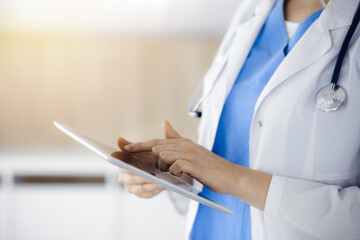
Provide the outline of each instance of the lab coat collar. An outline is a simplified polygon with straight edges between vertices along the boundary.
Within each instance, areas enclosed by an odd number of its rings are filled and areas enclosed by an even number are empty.
[[[279,66],[260,95],[255,108],[255,113],[259,108],[264,99],[277,87],[294,75],[300,71],[311,65],[319,59],[331,48],[332,44],[330,33],[331,29],[337,29],[342,27],[346,27],[350,25],[358,2],[358,0],[345,0],[352,4],[345,4],[341,3],[341,0],[331,0],[325,9],[321,14],[317,21],[316,20],[308,30],[298,42]]]
[[[215,139],[218,124],[225,101],[245,61],[250,50],[264,23],[276,0],[249,0],[243,2],[248,5],[241,5],[228,32],[224,42],[227,42],[233,35],[234,37],[229,51],[229,55],[226,60],[225,67],[220,67],[223,69],[222,73],[212,77],[215,79],[209,78],[208,86],[212,85],[211,81],[215,81],[214,86],[210,94],[217,101],[213,105],[213,107],[203,112],[202,120],[199,128],[206,127],[206,131],[202,131],[199,141],[203,146],[210,150],[211,150]],[[210,125],[206,125],[205,119],[213,119]],[[222,52],[224,46],[221,46],[219,52]],[[214,63],[219,65],[220,60]]]
[[[330,30],[343,27],[348,26],[351,24],[354,14],[358,4],[359,4],[359,0],[331,0],[327,5],[324,12],[325,12],[326,21],[328,26],[329,31]]]
[[[255,8],[252,16],[244,22],[235,27],[236,34],[233,45],[234,46],[229,57],[228,64],[228,68],[223,77],[225,81],[225,86],[221,88],[217,94],[220,98],[219,97],[219,102],[224,103],[239,73],[239,71],[242,67],[252,46],[258,35],[264,23],[276,0],[261,0]]]

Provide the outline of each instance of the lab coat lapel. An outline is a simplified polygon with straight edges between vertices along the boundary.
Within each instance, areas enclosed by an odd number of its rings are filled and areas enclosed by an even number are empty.
[[[211,92],[209,99],[213,99],[213,102],[208,106],[212,106],[206,111],[204,111],[203,118],[200,125],[200,129],[203,129],[201,137],[199,138],[199,142],[204,146],[210,150],[214,143],[218,125],[222,110],[222,108],[242,66],[243,65],[252,46],[272,7],[276,0],[261,0],[256,7],[252,16],[242,23],[238,23],[229,31],[234,32],[236,31],[236,35],[229,50],[230,54],[226,60],[225,66],[223,71],[219,78],[215,83],[213,90]]]
[[[343,9],[343,5],[335,0],[329,2],[329,4],[320,16],[305,33],[295,46],[279,66],[263,90],[258,99],[255,109],[255,113],[263,101],[270,93],[285,81],[291,79],[291,76],[310,66],[324,55],[330,49],[332,45],[330,33],[330,30],[342,27],[347,26],[351,23],[351,17],[353,13],[349,13],[350,9]]]
[[[324,27],[324,17],[317,22],[314,23],[298,42],[282,62],[274,73],[270,80],[261,93],[258,99],[257,103],[255,107],[255,113],[260,105],[267,96],[277,87],[282,83],[287,80],[292,76],[312,64],[320,58],[330,49],[331,45],[331,41],[329,33],[327,27]]]
[[[262,0],[256,8],[253,15],[250,19],[243,23],[237,26],[235,30],[236,34],[234,41],[234,45],[232,49],[228,60],[227,69],[223,77],[225,84],[221,95],[221,99],[223,104],[231,90],[239,72],[243,65],[263,25],[276,0]]]

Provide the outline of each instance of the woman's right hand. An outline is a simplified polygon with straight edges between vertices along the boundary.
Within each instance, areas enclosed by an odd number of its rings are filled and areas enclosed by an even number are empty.
[[[141,198],[150,198],[158,194],[164,190],[166,189],[144,178],[140,177],[125,170],[121,169],[120,170],[119,179],[117,180],[124,185],[127,192],[135,195]],[[128,144],[130,144],[130,142],[122,138],[118,138],[118,145],[120,149],[124,152],[125,151],[123,147]],[[152,156],[152,152],[151,151],[147,153],[142,153],[142,154],[141,158],[145,161],[151,161]]]

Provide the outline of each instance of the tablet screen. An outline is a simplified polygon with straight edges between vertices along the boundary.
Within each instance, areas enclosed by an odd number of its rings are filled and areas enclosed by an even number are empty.
[[[182,185],[187,183],[181,179],[175,176],[171,175],[167,172],[162,172],[158,169],[154,167],[151,157],[150,152],[136,153],[129,153],[117,151],[111,153],[111,155],[120,161],[122,161],[132,166],[142,170],[154,176],[172,183],[173,184]]]

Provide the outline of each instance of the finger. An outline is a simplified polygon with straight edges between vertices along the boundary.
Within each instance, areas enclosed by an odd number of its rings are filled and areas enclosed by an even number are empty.
[[[148,180],[144,178],[138,176],[128,172],[121,172],[119,176],[119,182],[125,185],[135,185],[147,183],[153,183]]]
[[[178,143],[173,144],[169,144],[159,145],[154,146],[151,150],[154,156],[155,156],[158,158],[161,152],[167,151],[180,152],[185,152],[189,150],[186,145],[188,144],[181,142]]]
[[[181,158],[185,158],[190,161],[191,153],[188,147],[187,146],[187,142],[183,142],[185,143],[172,144],[158,145],[153,147],[152,150],[153,155],[152,155],[154,167],[158,168],[162,171],[168,171],[169,165],[173,163],[176,159]],[[163,159],[160,158],[161,153],[163,155]]]
[[[125,139],[121,137],[119,139],[118,137],[117,143],[119,147],[123,152],[124,150],[124,146],[129,145],[127,144],[131,144],[131,142],[130,142]]]
[[[116,152],[111,153],[111,156],[122,161],[126,162],[130,159],[132,158],[131,155],[131,153],[128,153],[120,151],[116,151]]]
[[[121,168],[119,168],[119,174],[130,174],[130,172]]]
[[[155,191],[141,194],[135,195],[137,196],[141,198],[142,198],[146,199],[151,198],[160,193],[161,191],[160,189],[159,191]]]
[[[162,151],[164,152],[160,152],[158,159],[158,165],[160,170],[163,171],[169,171],[169,169],[170,165],[174,163],[176,160],[181,159],[189,161],[191,161],[192,157],[191,159],[192,154],[190,153],[185,152],[169,151]]]
[[[151,151],[154,146],[159,145],[169,144],[176,143],[180,142],[182,139],[156,139],[152,140],[143,142],[139,142],[131,144],[124,146],[124,148],[126,151],[135,152],[147,151]]]
[[[175,131],[175,130],[171,125],[169,122],[170,121],[165,120],[167,121],[164,121],[162,126],[165,137],[165,138],[169,139],[174,138],[181,138],[180,134]]]
[[[138,197],[143,198],[150,198],[156,195],[165,190],[166,189],[160,186],[158,186],[157,190],[150,192],[139,194],[137,194]]]
[[[158,161],[158,156],[156,156],[153,154],[152,153],[152,158],[153,166],[158,169],[159,168]]]
[[[169,171],[172,174],[176,176],[181,177],[182,173],[186,173],[192,176],[191,172],[190,172],[192,164],[191,163],[191,162],[181,159],[178,159],[170,166]]]
[[[152,157],[153,163],[155,168],[158,168],[163,171],[167,171],[168,167],[168,165],[166,168],[166,164],[161,164],[162,166],[160,169],[159,154],[160,156],[161,152],[168,151],[177,151],[178,148],[179,150],[179,144],[167,144],[165,145],[158,145],[153,147],[152,150]]]
[[[131,185],[126,185],[125,187],[127,192],[132,194],[139,195],[137,194],[142,194],[155,191],[159,189],[159,185],[158,185],[154,183],[145,183],[147,184]]]
[[[169,170],[170,164],[167,163],[163,161],[159,160],[158,163],[158,168],[161,170],[159,171],[166,172]]]
[[[195,161],[194,156],[191,152],[187,152],[175,151],[169,150],[171,151],[162,151],[158,154],[158,158],[160,162],[161,161],[165,162],[169,164],[173,164],[177,159],[181,159],[191,161]]]

